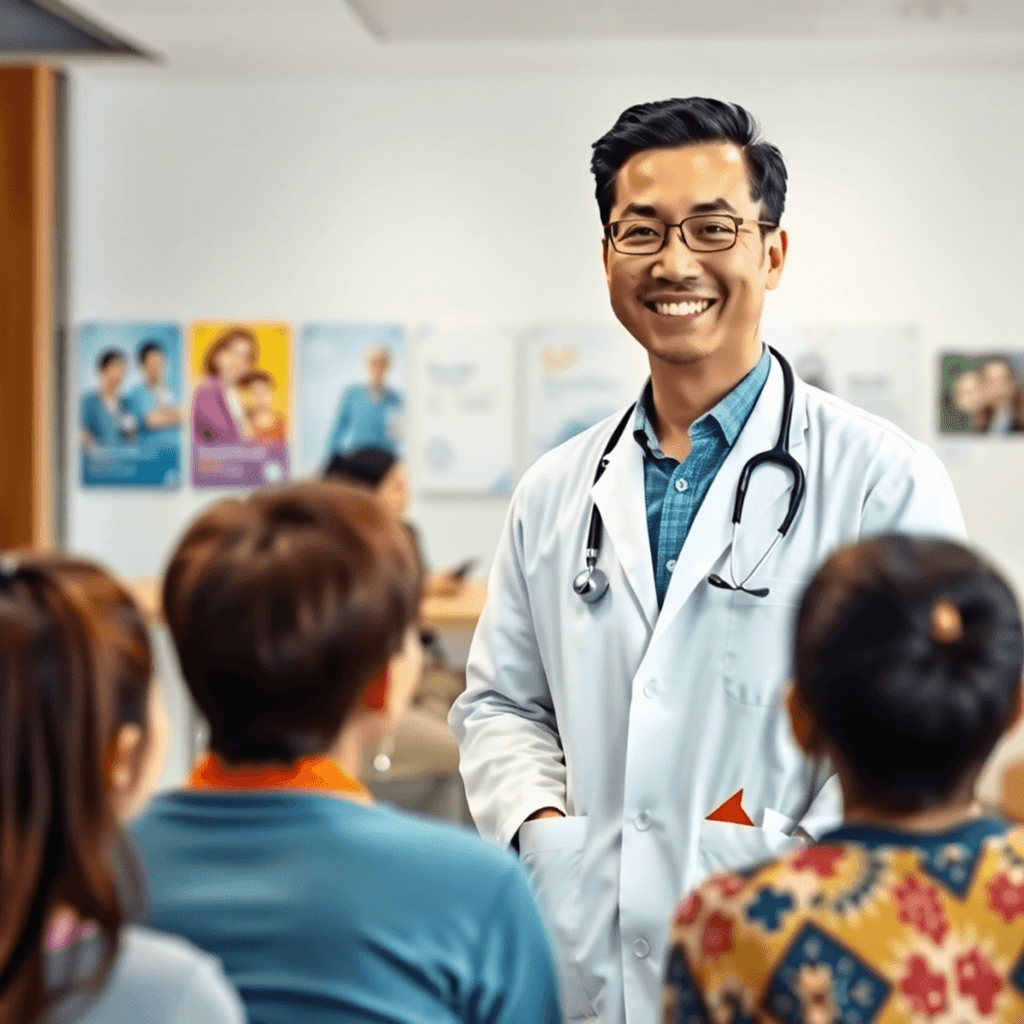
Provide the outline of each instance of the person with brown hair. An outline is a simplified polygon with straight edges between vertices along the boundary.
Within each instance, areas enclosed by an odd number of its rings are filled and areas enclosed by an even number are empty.
[[[144,799],[159,772],[166,740],[158,687],[151,682],[152,659],[146,624],[131,598],[109,574],[91,563],[58,556],[7,553],[0,555],[0,839],[0,1022],[7,1024],[126,1024],[144,1019],[148,1023],[238,1024],[245,1019],[242,1007],[215,960],[180,940],[128,924],[129,911],[139,884],[117,823]]]
[[[198,763],[186,789],[160,797],[134,824],[133,839],[148,872],[150,924],[185,936],[220,957],[246,1003],[252,1024],[413,1021],[557,1024],[560,1014],[552,955],[525,874],[516,859],[453,827],[435,824],[375,804],[357,775],[361,757],[402,715],[418,679],[421,655],[416,628],[422,575],[408,535],[384,507],[367,492],[336,483],[302,483],[220,502],[197,519],[181,539],[165,576],[163,604],[186,684],[210,726],[210,753]]]
[[[234,326],[224,331],[209,347],[204,356],[203,367],[206,377],[195,389],[192,408],[193,441],[198,445],[229,445],[248,441],[251,433],[239,390],[241,380],[256,367],[258,356],[258,340],[251,329],[241,326]]]
[[[809,755],[833,763],[843,791],[844,824],[815,843],[775,860],[712,877],[686,899],[675,914],[662,1017],[665,1024],[765,1022],[1016,1021],[1024,1020],[1024,829],[981,814],[974,795],[977,778],[996,741],[1020,719],[1024,634],[1016,599],[999,573],[973,552],[957,543],[889,534],[842,549],[825,562],[804,593],[798,613],[795,647],[796,677],[787,699],[795,739]]]

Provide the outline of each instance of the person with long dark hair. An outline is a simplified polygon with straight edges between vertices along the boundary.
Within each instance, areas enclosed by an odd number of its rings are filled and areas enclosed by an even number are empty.
[[[844,795],[844,824],[812,845],[748,870],[714,876],[688,897],[676,911],[663,1005],[664,1023],[786,1021],[816,1024],[843,1021],[1019,1021],[1024,1019],[1024,830],[982,813],[974,798],[976,779],[999,737],[1020,718],[1024,637],[1018,605],[1003,578],[975,553],[956,543],[891,535],[857,544],[833,555],[815,575],[801,600],[796,631],[796,678],[787,700],[796,741],[810,756],[833,763]]]
[[[138,884],[117,821],[135,809],[158,772],[165,738],[146,624],[130,596],[108,573],[90,563],[57,556],[0,553],[0,1022],[6,1024],[112,1024],[180,1022],[235,1024],[244,1020],[243,1009],[216,961],[180,940],[129,924]]]

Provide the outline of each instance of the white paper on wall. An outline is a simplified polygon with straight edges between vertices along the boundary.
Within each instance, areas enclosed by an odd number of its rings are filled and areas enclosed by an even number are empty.
[[[419,407],[417,436],[410,441],[418,487],[424,494],[473,494],[498,495],[510,493],[514,484],[514,417],[515,349],[513,330],[493,327],[422,327],[413,330],[410,340],[412,379]]]
[[[648,371],[645,351],[618,325],[546,324],[529,328],[522,336],[522,347],[526,370],[525,387],[526,458],[529,462],[636,400]]]
[[[804,380],[894,424],[913,436],[922,437],[923,413],[930,391],[921,357],[919,333],[915,327],[908,325],[859,325],[851,324],[807,327],[765,326],[764,339],[789,358],[797,375]]]

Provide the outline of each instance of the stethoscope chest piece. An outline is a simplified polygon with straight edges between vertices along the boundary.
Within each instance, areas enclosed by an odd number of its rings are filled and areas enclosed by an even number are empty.
[[[573,582],[573,591],[587,604],[595,604],[603,598],[609,589],[609,582],[607,576],[601,569],[589,567],[578,573]]]

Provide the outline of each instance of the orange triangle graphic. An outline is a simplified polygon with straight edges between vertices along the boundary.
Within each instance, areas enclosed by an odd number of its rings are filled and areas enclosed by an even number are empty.
[[[708,815],[706,820],[732,823],[750,826],[755,824],[742,807],[743,788],[741,789]]]

